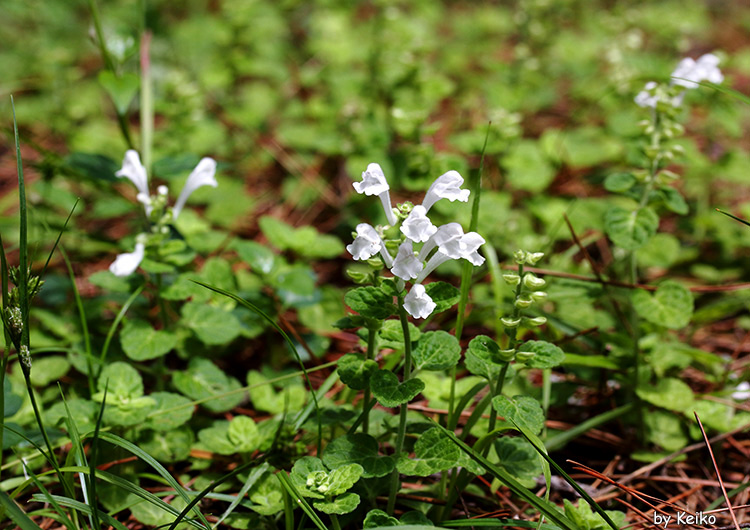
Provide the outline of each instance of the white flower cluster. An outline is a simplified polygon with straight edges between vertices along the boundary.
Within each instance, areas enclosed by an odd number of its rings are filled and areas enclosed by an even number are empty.
[[[400,244],[395,259],[390,254],[382,238],[382,232],[367,223],[361,223],[356,228],[356,236],[353,242],[346,247],[355,260],[365,260],[379,254],[389,271],[403,282],[414,280],[414,285],[404,299],[404,308],[413,318],[427,318],[437,306],[420,283],[439,265],[450,259],[466,259],[477,267],[485,261],[477,249],[486,241],[476,232],[464,233],[460,223],[448,223],[437,228],[427,216],[429,209],[440,199],[467,202],[470,192],[461,188],[464,180],[457,171],[449,171],[436,179],[427,192],[421,205],[414,206],[399,228],[406,239]],[[389,194],[389,186],[380,165],[372,162],[362,174],[362,182],[353,183],[355,190],[362,195],[379,195],[390,226],[396,226],[398,218],[392,207]],[[423,245],[417,254],[414,249],[415,242]]]
[[[117,177],[125,177],[133,182],[138,191],[137,200],[142,203],[147,217],[151,216],[155,203],[166,205],[167,187],[162,185],[157,188],[157,195],[152,197],[149,193],[148,178],[146,170],[141,161],[136,150],[128,150],[125,155],[122,168],[115,173]],[[216,187],[218,184],[215,178],[216,163],[213,159],[206,157],[201,159],[197,166],[190,174],[175,204],[171,209],[171,220],[176,220],[190,195],[199,188],[205,185]],[[144,257],[148,235],[144,233],[137,236],[134,252],[119,254],[108,269],[117,276],[127,276],[131,274],[137,269]]]
[[[718,67],[719,59],[716,55],[708,53],[700,57],[697,61],[689,57],[682,59],[671,75],[672,80],[670,86],[680,86],[686,89],[693,89],[698,87],[700,82],[707,81],[717,84],[721,83],[724,79],[723,75]],[[641,107],[655,108],[660,101],[668,102],[675,107],[680,107],[684,94],[684,90],[678,94],[671,96],[655,82],[651,81],[647,83],[642,91],[635,98],[635,103]]]

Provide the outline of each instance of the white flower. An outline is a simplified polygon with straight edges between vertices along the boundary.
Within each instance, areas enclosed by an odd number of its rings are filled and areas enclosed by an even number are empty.
[[[205,185],[217,187],[218,183],[215,179],[216,161],[210,158],[206,157],[201,159],[197,166],[188,177],[184,186],[173,208],[173,220],[177,218],[189,196],[197,189]]]
[[[387,267],[391,268],[393,261],[377,231],[370,225],[366,223],[359,223],[356,228],[357,235],[352,243],[346,246],[347,251],[352,255],[355,260],[365,260],[370,258],[380,252]]]
[[[634,100],[637,105],[644,108],[655,108],[659,98],[653,91],[657,86],[657,83],[653,81],[647,83],[642,91],[637,94]]]
[[[401,232],[414,242],[425,242],[437,232],[437,227],[431,223],[430,219],[426,215],[426,207],[419,205],[414,207],[408,217],[402,224],[400,228]]]
[[[464,234],[461,226],[457,223],[450,223],[440,227],[434,236],[425,244],[420,252],[419,260],[423,260],[434,246],[438,245],[438,250],[429,260],[422,271],[416,279],[416,283],[419,283],[437,267],[450,259],[466,259],[476,266],[483,264],[485,260],[478,252],[478,248],[486,242],[477,232],[471,232]]]
[[[739,384],[735,389],[735,391],[732,395],[732,398],[739,401],[745,401],[750,399],[750,382],[744,381]]]
[[[114,262],[110,265],[109,269],[115,276],[119,276],[121,277],[130,275],[137,269],[144,257],[145,247],[143,243],[138,242],[135,246],[135,251],[131,253],[124,253],[117,256]]]
[[[426,318],[433,312],[436,307],[436,305],[431,298],[426,292],[425,287],[420,284],[415,284],[409,293],[405,296],[403,305],[405,310],[414,318]]]
[[[149,194],[147,173],[145,168],[141,163],[138,153],[134,150],[127,150],[124,157],[122,168],[114,174],[118,177],[125,177],[132,181],[136,187],[140,195],[142,194],[148,197]]]
[[[469,190],[464,190],[460,188],[464,181],[460,174],[456,170],[451,170],[442,175],[435,180],[428,190],[423,201],[422,205],[427,212],[434,203],[443,198],[448,199],[452,202],[456,200],[467,203],[470,192]]]
[[[673,84],[685,87],[690,89],[697,88],[699,82],[704,81],[709,81],[717,84],[722,82],[724,78],[718,67],[719,58],[713,54],[705,54],[696,61],[691,58],[683,58],[671,75]]]
[[[388,222],[392,226],[397,225],[397,219],[392,208],[389,193],[389,187],[382,169],[378,163],[370,163],[362,174],[362,182],[354,182],[353,186],[358,193],[368,195],[366,196],[378,195],[381,200]]]
[[[391,272],[396,276],[404,280],[417,278],[420,272],[423,268],[423,264],[414,254],[412,241],[407,239],[400,246],[392,267]]]

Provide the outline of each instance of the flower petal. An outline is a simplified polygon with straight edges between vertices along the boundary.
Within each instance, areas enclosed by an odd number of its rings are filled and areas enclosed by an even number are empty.
[[[370,258],[381,250],[382,246],[382,241],[380,237],[372,226],[366,223],[359,223],[356,228],[357,235],[353,242],[346,247],[347,251],[352,255],[354,260],[365,260]]]
[[[433,204],[439,200],[445,198],[452,202],[456,200],[463,202],[467,202],[470,194],[470,190],[466,190],[459,188],[464,182],[463,178],[456,170],[450,170],[436,179],[427,191],[422,204],[427,212]]]
[[[423,268],[422,262],[418,260],[414,253],[412,241],[407,239],[400,246],[392,267],[391,272],[396,276],[407,281],[418,277]]]
[[[434,303],[430,296],[426,294],[426,291],[424,286],[420,284],[415,284],[409,293],[404,297],[404,308],[413,318],[426,318],[433,312],[436,307],[436,303]]]
[[[361,194],[363,193],[368,196],[379,195],[389,190],[389,186],[387,182],[384,174],[380,165],[376,163],[370,163],[362,174],[362,182],[354,182],[353,186],[357,192]]]
[[[211,158],[204,157],[188,177],[184,186],[173,208],[173,219],[177,218],[189,196],[196,190],[201,187],[206,185],[214,187],[217,187],[218,183],[215,179],[216,161]]]
[[[143,243],[136,243],[134,252],[119,254],[116,258],[114,262],[110,265],[109,269],[114,275],[122,277],[130,275],[137,269],[144,257],[145,247]]]
[[[137,151],[133,150],[127,150],[124,157],[122,168],[114,174],[118,177],[125,177],[132,181],[139,193],[149,196],[147,172],[144,166],[142,165]]]
[[[414,242],[425,242],[437,232],[437,228],[426,215],[426,210],[423,206],[419,205],[414,207],[410,214],[400,227],[401,232]]]

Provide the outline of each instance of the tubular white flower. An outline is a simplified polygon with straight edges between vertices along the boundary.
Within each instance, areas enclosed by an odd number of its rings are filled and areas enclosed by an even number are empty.
[[[196,190],[204,185],[208,185],[216,188],[218,184],[215,179],[216,161],[211,158],[206,157],[201,159],[197,166],[188,177],[184,186],[173,208],[173,219],[176,220],[189,196]]]
[[[643,90],[637,94],[634,100],[637,105],[644,108],[655,108],[657,103],[659,99],[657,95],[651,91],[657,87],[657,83],[653,81],[649,81],[645,86]]]
[[[109,270],[116,276],[124,277],[130,275],[137,269],[144,257],[145,251],[145,247],[143,243],[136,243],[134,252],[119,254],[116,258],[114,262],[110,265]]]
[[[704,81],[709,81],[717,84],[722,82],[724,78],[718,67],[719,61],[718,57],[713,54],[705,54],[696,61],[691,58],[683,58],[671,75],[673,84],[681,86],[690,89],[697,88],[699,82]]]
[[[433,312],[436,307],[436,305],[427,293],[424,286],[420,284],[415,284],[410,291],[404,298],[404,308],[413,318],[426,318]]]
[[[378,195],[381,201],[389,224],[394,227],[397,223],[397,219],[393,211],[389,194],[389,187],[382,169],[378,163],[370,163],[362,174],[362,182],[354,182],[353,186],[358,193],[368,195],[366,196]]]
[[[393,261],[377,231],[370,225],[366,223],[359,223],[356,228],[357,235],[353,242],[346,247],[347,251],[352,255],[354,260],[365,260],[370,258],[380,252],[387,267],[391,268]]]
[[[454,222],[439,226],[434,235],[425,243],[420,251],[419,256],[420,261],[424,261],[435,246],[444,246],[454,240],[458,239],[464,235],[463,230],[460,224]]]
[[[414,207],[408,217],[402,224],[400,228],[401,232],[408,237],[411,241],[418,242],[425,242],[437,232],[437,228],[426,215],[426,210],[422,204]]]
[[[452,202],[456,200],[467,203],[470,192],[469,190],[464,190],[460,188],[464,181],[460,174],[454,170],[450,170],[436,179],[427,191],[422,204],[427,212],[434,203],[443,198],[448,199]]]
[[[438,231],[422,250],[429,245],[438,245],[438,250],[429,260],[415,281],[419,283],[441,264],[450,259],[466,259],[476,266],[483,264],[485,260],[478,252],[478,248],[486,242],[477,232],[464,233],[459,223],[450,223],[440,227]],[[419,258],[423,258],[421,251]]]
[[[423,264],[414,254],[412,241],[407,239],[400,246],[392,267],[391,272],[396,276],[407,281],[411,279],[417,278],[420,272],[423,268]]]
[[[149,195],[147,174],[145,168],[141,163],[138,153],[134,150],[127,150],[124,157],[122,168],[114,174],[118,177],[125,177],[132,181],[140,194]]]

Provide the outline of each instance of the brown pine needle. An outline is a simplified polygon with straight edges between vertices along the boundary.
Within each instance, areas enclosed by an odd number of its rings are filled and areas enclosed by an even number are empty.
[[[720,486],[733,522],[736,530],[740,530],[740,527],[735,515],[729,498],[722,479],[710,444],[702,423],[699,418],[698,414],[694,410],[694,414],[700,428],[712,461],[717,477]]]

